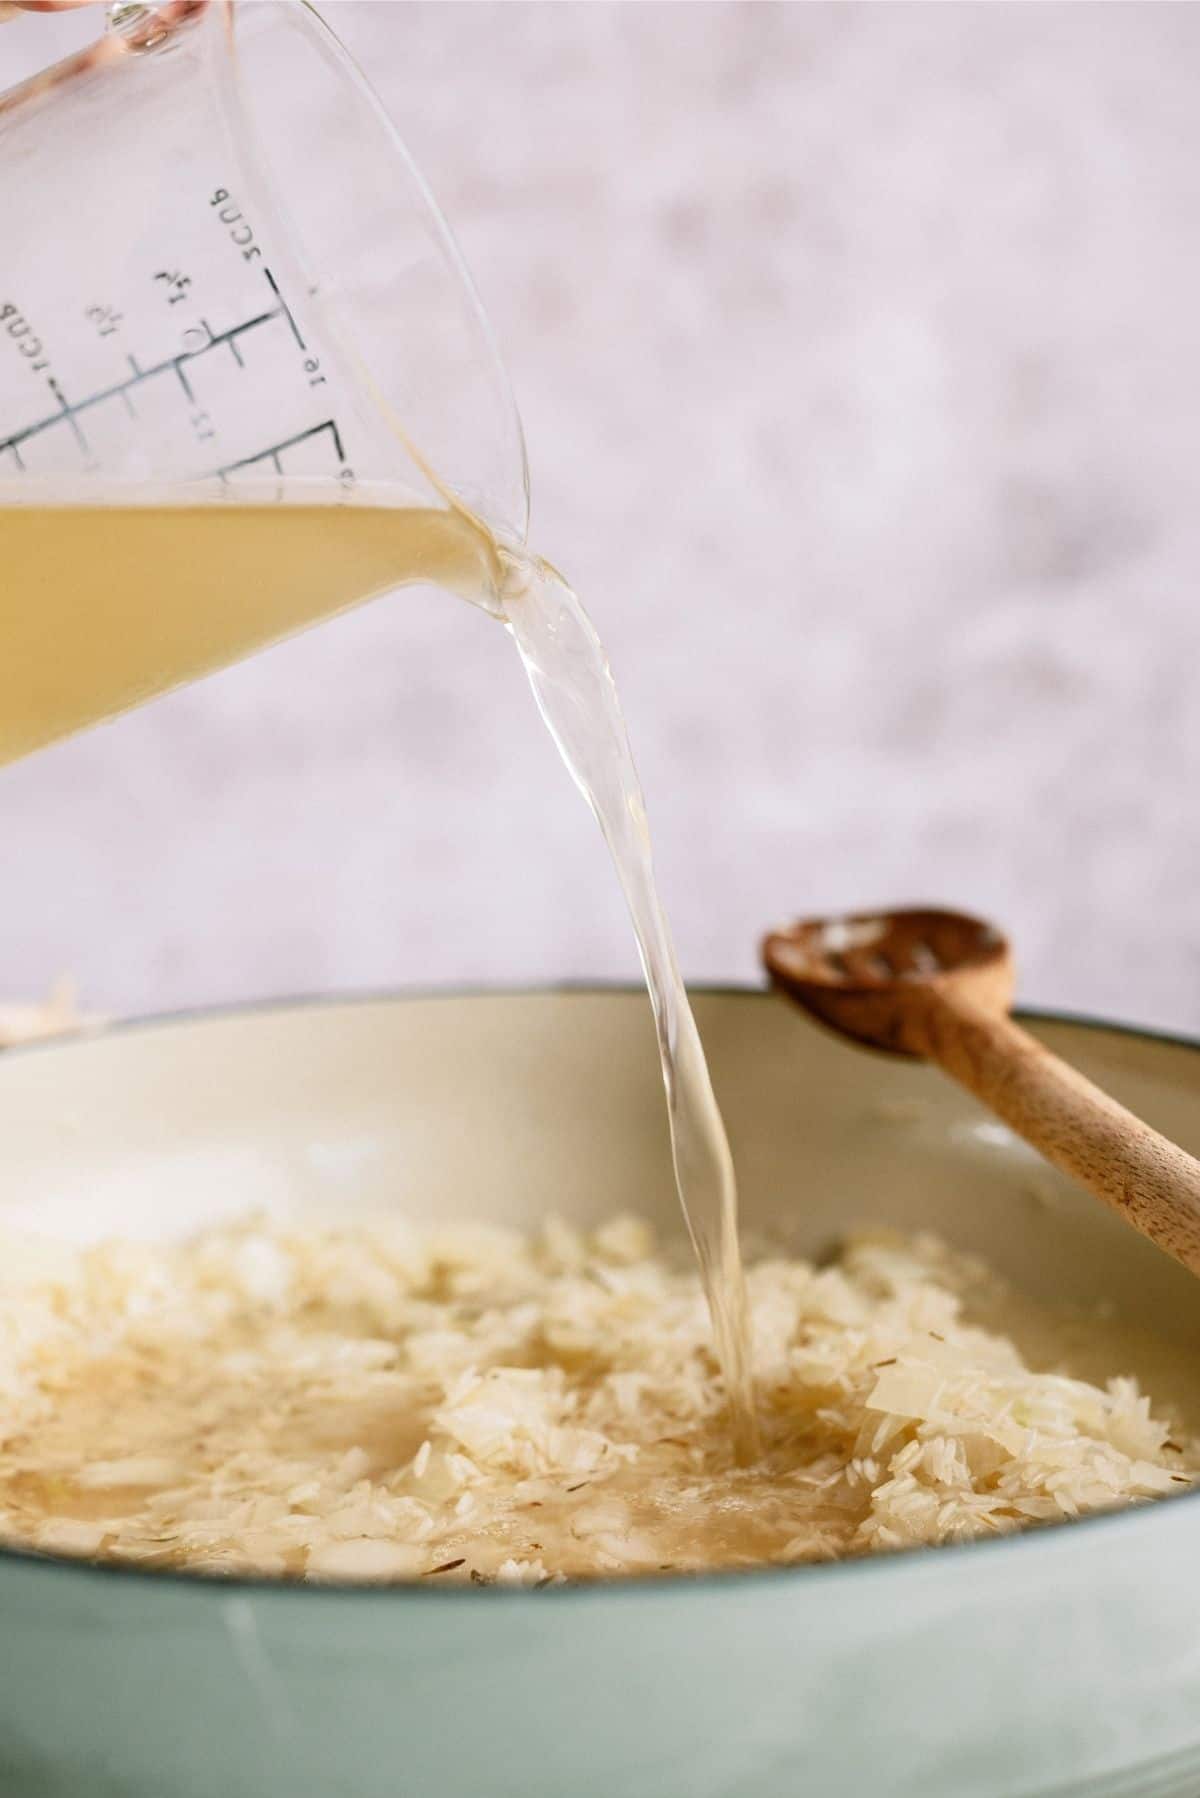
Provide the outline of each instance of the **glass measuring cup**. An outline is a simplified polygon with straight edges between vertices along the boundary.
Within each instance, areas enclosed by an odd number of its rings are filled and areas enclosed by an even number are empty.
[[[113,6],[106,36],[92,48],[0,97],[0,564],[0,664],[0,761],[225,661],[377,590],[434,574],[465,589],[478,586],[466,542],[443,540],[447,501],[459,501],[503,538],[521,542],[527,523],[527,474],[519,421],[482,308],[442,218],[379,103],[329,27],[304,0],[173,0],[161,7]],[[388,538],[383,512],[406,527]]]

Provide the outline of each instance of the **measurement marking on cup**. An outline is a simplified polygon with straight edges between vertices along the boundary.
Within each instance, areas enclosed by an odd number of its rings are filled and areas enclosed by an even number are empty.
[[[163,374],[174,372],[190,402],[194,397],[182,365],[196,361],[214,349],[228,344],[232,349],[238,338],[276,319],[289,316],[282,303],[220,333],[213,333],[205,322],[206,341],[194,350],[186,350],[144,369],[131,354],[126,357],[132,372],[128,378],[72,402],[67,401],[55,383],[51,383],[51,389],[59,403],[58,410],[7,436],[0,438],[0,450],[14,449],[44,431],[65,421],[69,423],[81,447],[86,453],[87,445],[78,421],[82,413],[109,400],[120,398],[129,406],[129,391]],[[245,367],[240,354],[234,350],[240,365]]]
[[[61,414],[69,423],[78,445],[85,455],[89,453],[89,446],[76,416],[76,411],[67,400],[55,378],[51,376],[46,382],[59,403]]]
[[[273,275],[269,268],[264,268],[264,274],[290,326],[296,341],[302,352],[307,352],[306,342],[301,334],[291,310],[283,296]]]
[[[261,462],[270,461],[281,475],[283,470],[280,458],[288,450],[323,433],[329,433],[340,463],[345,461],[342,439],[335,420],[328,419],[287,439],[273,444],[254,454],[218,468],[215,472],[220,479],[225,480],[233,473],[256,465]]]
[[[305,338],[271,270],[261,269],[276,304],[222,332],[215,332],[207,319],[200,319],[184,333],[184,349],[145,368],[132,353],[126,353],[129,377],[69,402],[52,375],[46,377],[59,409],[0,439],[0,454],[9,451],[17,468],[24,471],[21,444],[66,421],[85,459],[92,453],[79,419],[82,414],[111,400],[120,399],[131,419],[139,417],[131,396],[138,388],[162,375],[174,375],[189,407],[189,426],[198,442],[218,435],[213,417],[199,405],[186,367],[220,347],[227,347],[240,370],[247,368],[238,340],[271,321],[283,319],[303,357],[302,372],[310,389],[326,385],[327,378],[319,357],[309,353]],[[214,472],[224,482],[237,471],[269,462],[280,476],[285,472],[281,457],[294,446],[323,435],[330,437],[339,465],[338,478],[345,487],[355,484],[355,472],[347,463],[345,447],[336,421],[331,417],[265,449],[222,466]]]

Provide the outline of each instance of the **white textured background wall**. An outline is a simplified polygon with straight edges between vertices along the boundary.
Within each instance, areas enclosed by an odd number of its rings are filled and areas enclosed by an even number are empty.
[[[608,641],[622,685],[685,967],[694,977],[752,976],[762,926],[791,911],[930,896],[984,909],[1016,934],[1027,998],[1200,1029],[1196,789],[1200,763],[1200,454],[1200,8],[1165,5],[400,4],[335,0],[336,21],[387,101],[457,231],[507,353],[530,440],[536,543],[572,574]],[[633,948],[597,836],[543,737],[503,634],[467,609],[425,593],[379,605],[0,775],[0,988],[32,993],[66,965],[95,1005],[125,1011],[313,988],[633,974]],[[89,29],[78,19],[7,24],[0,33],[0,77],[15,78]]]

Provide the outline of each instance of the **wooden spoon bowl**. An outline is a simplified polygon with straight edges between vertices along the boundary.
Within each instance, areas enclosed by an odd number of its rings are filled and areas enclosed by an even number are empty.
[[[927,1013],[920,988],[942,993],[949,989],[997,1011],[1008,1011],[1014,988],[1013,960],[1007,940],[987,922],[953,910],[919,908],[803,921],[765,938],[762,955],[774,983],[832,1029],[879,1050],[910,1056],[928,1056]]]
[[[992,925],[965,914],[928,907],[804,921],[765,937],[762,956],[774,985],[827,1027],[873,1049],[934,1060],[1053,1163],[1123,1215],[1129,1223],[1194,1272],[1200,1274],[1200,1163],[1149,1127],[1055,1055],[1008,1016],[1014,985],[1013,959],[1007,941]]]

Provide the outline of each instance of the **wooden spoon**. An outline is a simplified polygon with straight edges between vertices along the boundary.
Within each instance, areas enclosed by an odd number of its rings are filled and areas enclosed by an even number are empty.
[[[1056,1166],[1118,1211],[1127,1222],[1194,1273],[1200,1273],[1200,1162],[1154,1131],[1010,1019],[1014,977],[1010,945],[993,926],[964,914],[931,908],[803,921],[765,938],[762,957],[775,985],[826,1026],[858,1042],[890,1052],[934,1060]]]

